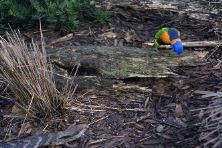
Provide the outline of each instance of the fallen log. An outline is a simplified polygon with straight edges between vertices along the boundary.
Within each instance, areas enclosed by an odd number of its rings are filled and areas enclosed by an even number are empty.
[[[177,75],[171,69],[171,68],[184,65],[185,66],[194,66],[205,56],[207,52],[186,51],[182,56],[178,56],[170,50],[165,50],[147,49],[128,47],[118,47],[96,46],[73,46],[60,49],[48,49],[47,51],[52,63],[66,70],[71,74],[73,69],[77,64],[81,64],[77,74],[79,76],[95,76],[103,78],[107,78],[122,79],[135,77],[144,78],[157,77],[155,78],[166,77],[170,75]]]
[[[222,43],[222,41],[193,41],[191,42],[183,42],[183,46],[186,48],[202,48],[213,47],[220,46]],[[145,48],[149,48],[153,47],[154,43],[146,42],[144,43],[143,43],[142,47]],[[169,49],[173,48],[169,45],[160,45],[160,47],[158,48],[163,49]]]

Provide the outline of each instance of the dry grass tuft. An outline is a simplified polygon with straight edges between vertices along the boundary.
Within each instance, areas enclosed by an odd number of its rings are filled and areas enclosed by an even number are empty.
[[[20,33],[14,32],[13,30],[11,34],[7,33],[7,40],[0,36],[0,60],[1,64],[0,66],[1,74],[3,78],[8,84],[9,89],[11,90],[18,105],[22,110],[32,118],[47,117],[54,115],[63,109],[67,102],[73,97],[75,90],[73,86],[68,85],[68,80],[62,91],[58,91],[55,84],[53,71],[51,64],[47,62],[46,52],[45,49],[43,40],[42,42],[42,47],[40,47],[35,43],[33,42],[29,44],[25,43],[25,42]]]
[[[200,91],[196,93],[202,95],[201,99],[210,99],[209,105],[206,107],[193,110],[194,111],[199,111],[199,115],[197,116],[202,119],[200,125],[200,131],[201,133],[199,139],[201,142],[202,140],[204,144],[202,145],[205,147],[211,147],[216,148],[221,146],[222,144],[222,92],[201,91]]]

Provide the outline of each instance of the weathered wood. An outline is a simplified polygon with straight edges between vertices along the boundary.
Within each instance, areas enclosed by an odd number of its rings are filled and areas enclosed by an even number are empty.
[[[26,148],[30,147],[34,148],[47,146],[52,145],[65,145],[71,147],[71,146],[73,147],[75,146],[68,143],[71,141],[75,141],[81,138],[87,130],[88,126],[87,124],[81,124],[77,125],[71,125],[67,130],[55,132],[53,133],[48,133],[37,135],[31,136],[24,138],[14,140],[6,142],[1,142],[0,145],[1,148],[18,148],[18,147],[22,148]]]
[[[98,76],[104,78],[117,78],[144,77],[167,77],[170,75],[177,75],[169,69],[176,66],[184,65],[188,66],[195,65],[199,61],[205,56],[206,52],[195,52],[187,51],[181,56],[175,55],[172,51],[168,50],[143,49],[139,48],[125,47],[118,47],[96,46],[78,46],[76,47],[69,47],[62,49],[52,50],[48,50],[48,53],[51,57],[51,61],[55,64],[65,69],[70,72],[77,64],[81,65],[78,71],[78,75],[87,76]]]
[[[210,47],[214,47],[220,45],[222,42],[222,41],[218,42],[220,41],[195,41],[191,42],[184,42],[182,43],[185,48],[201,48]],[[154,43],[146,42],[144,44],[143,42],[143,47],[146,48],[148,48],[153,47]],[[165,49],[170,49],[172,48],[171,45],[160,45],[159,49],[160,48]]]
[[[56,75],[55,73],[55,79],[56,85],[58,90],[62,90],[68,78],[68,83],[70,86],[73,82],[74,83],[73,87],[76,87],[76,90],[79,91],[91,89],[105,89],[112,88],[115,82],[116,81],[114,81],[110,79],[104,79],[100,77],[94,76],[80,76],[70,77],[66,78],[60,75]],[[73,80],[74,78],[74,82]]]

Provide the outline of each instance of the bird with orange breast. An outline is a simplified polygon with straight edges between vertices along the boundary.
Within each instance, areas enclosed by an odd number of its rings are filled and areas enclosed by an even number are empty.
[[[171,45],[173,50],[177,55],[181,55],[184,51],[184,50],[181,39],[180,38],[180,33],[177,29],[173,28],[164,28],[160,29],[155,35],[154,40],[154,48],[158,48],[161,45],[165,45],[169,44]]]

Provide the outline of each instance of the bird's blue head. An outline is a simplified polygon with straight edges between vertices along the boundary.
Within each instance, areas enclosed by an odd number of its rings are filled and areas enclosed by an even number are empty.
[[[173,51],[177,53],[176,54],[180,55],[181,54],[184,52],[183,46],[181,41],[178,41],[173,44],[172,45]]]

